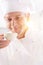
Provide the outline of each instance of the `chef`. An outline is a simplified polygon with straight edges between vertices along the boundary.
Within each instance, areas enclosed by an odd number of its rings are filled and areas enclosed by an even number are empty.
[[[4,35],[2,35],[4,34],[0,35],[0,44],[1,42],[0,47],[0,65],[43,65],[43,46],[42,48],[43,44],[41,42],[40,35],[37,31],[37,33],[34,31],[33,33],[32,28],[31,21],[29,20],[30,18],[30,11],[29,7],[30,5],[29,4],[30,0],[28,3],[28,0],[26,1],[22,0],[24,1],[18,0],[20,1],[14,0],[10,1],[12,0],[6,1],[7,0],[3,1],[2,2],[3,6],[1,7],[4,8],[2,7],[7,8],[8,6],[8,9],[4,10],[2,9],[4,13],[2,14],[4,14],[4,18],[6,21],[7,27],[11,32],[12,33],[8,33]],[[6,39],[7,40],[4,40],[4,36]],[[30,28],[29,26],[30,24]]]

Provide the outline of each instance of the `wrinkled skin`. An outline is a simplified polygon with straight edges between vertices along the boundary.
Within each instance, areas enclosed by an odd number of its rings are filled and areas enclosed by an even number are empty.
[[[25,19],[27,22],[27,18],[28,19],[30,14],[27,14],[19,12],[11,12],[7,14],[6,14],[5,18],[7,22],[8,25],[7,26],[12,32],[16,32],[18,34],[17,38],[20,39],[25,37],[25,34],[28,28],[25,23]]]
[[[7,13],[4,18],[5,18],[8,29],[10,29],[13,33],[17,33],[17,38],[20,39],[24,38],[25,36],[25,34],[28,29],[28,28],[25,23],[25,19],[27,21],[29,19],[30,15],[29,13],[27,14],[20,12],[9,12],[11,13]],[[2,48],[6,47],[9,43],[11,41],[7,40],[4,40],[4,34],[0,35],[0,48]]]

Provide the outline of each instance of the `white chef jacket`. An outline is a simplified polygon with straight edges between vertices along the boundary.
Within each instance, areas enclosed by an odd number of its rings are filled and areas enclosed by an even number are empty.
[[[14,36],[9,45],[9,46],[6,47],[2,49],[0,49],[0,64],[3,65],[24,65],[26,61],[26,65],[28,65],[28,60],[32,60],[28,58],[31,58],[31,55],[30,54],[25,48],[22,44],[22,42],[15,37],[15,34]],[[30,62],[29,61],[29,63],[30,63]]]
[[[9,45],[6,47],[2,49],[0,49],[0,65],[43,65],[43,40],[42,41],[41,36],[43,38],[43,33],[42,32],[34,31],[33,32],[30,30],[28,31],[27,32],[25,38],[21,39],[20,40],[15,37],[15,34]]]

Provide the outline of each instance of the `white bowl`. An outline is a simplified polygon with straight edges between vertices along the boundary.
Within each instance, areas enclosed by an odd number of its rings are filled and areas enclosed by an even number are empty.
[[[0,34],[4,34],[10,32],[10,30],[6,28],[0,28]]]

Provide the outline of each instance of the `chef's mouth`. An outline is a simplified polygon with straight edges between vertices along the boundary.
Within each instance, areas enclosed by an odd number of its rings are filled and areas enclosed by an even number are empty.
[[[15,32],[19,34],[21,32],[21,28],[18,27],[17,29],[16,27],[14,28]]]

